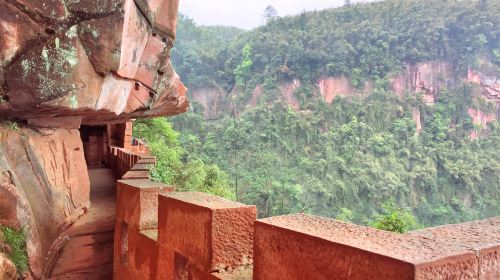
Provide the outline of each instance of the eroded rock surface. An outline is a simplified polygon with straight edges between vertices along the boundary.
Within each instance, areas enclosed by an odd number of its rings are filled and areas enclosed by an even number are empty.
[[[1,32],[0,49],[0,117],[29,120],[44,117],[81,116],[81,124],[94,124],[112,122],[121,122],[134,118],[173,115],[187,111],[188,102],[185,96],[186,90],[170,63],[170,50],[173,45],[178,2],[174,0],[123,0],[73,1],[53,0],[47,1],[9,0],[0,3],[0,28]]]
[[[466,223],[429,228],[404,234],[399,234],[303,214],[294,214],[257,220],[255,224],[254,263],[254,279],[305,279],[312,275],[317,279],[498,279],[500,268],[498,264],[498,256],[500,241],[499,217]]]
[[[18,229],[25,228],[30,269],[29,276],[34,279],[54,278],[59,279],[111,279],[112,234],[114,222],[114,207],[108,208],[99,205],[112,205],[94,197],[90,210],[92,196],[82,140],[78,128],[127,122],[131,119],[174,115],[186,111],[189,103],[186,97],[186,89],[170,64],[170,53],[175,37],[178,0],[2,0],[0,4],[0,218],[0,224]],[[0,279],[11,279],[4,275],[1,270]],[[0,269],[4,269],[4,263],[0,258]],[[103,225],[100,220],[112,221]],[[114,187],[114,178],[109,185]]]
[[[5,280],[13,280],[17,279],[17,275],[15,266],[14,265],[4,254],[0,253],[0,279]]]
[[[78,129],[62,129],[40,130],[25,128],[16,130],[11,128],[0,128],[0,209],[2,213],[0,223],[16,228],[25,228],[27,247],[32,275],[38,280],[41,276],[48,258],[54,250],[53,246],[59,235],[64,230],[86,212],[89,206],[89,191],[90,185],[83,152],[83,147]]]

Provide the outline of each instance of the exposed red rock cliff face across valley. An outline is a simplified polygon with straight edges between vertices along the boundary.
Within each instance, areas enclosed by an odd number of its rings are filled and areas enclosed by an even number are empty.
[[[401,98],[406,94],[421,95],[423,102],[432,106],[441,91],[463,82],[477,86],[475,93],[475,98],[483,98],[487,101],[496,105],[496,113],[490,113],[474,110],[475,113],[469,112],[475,123],[483,127],[496,118],[500,111],[500,81],[497,77],[499,74],[482,67],[478,70],[469,69],[468,73],[462,77],[454,77],[452,66],[449,62],[438,60],[421,63],[403,65],[401,72],[393,74],[390,80],[390,88]],[[245,95],[244,91],[236,87],[229,93],[220,88],[198,88],[189,94],[194,101],[204,110],[205,119],[215,119],[219,117],[225,112],[232,112],[231,98]],[[316,96],[321,96],[325,102],[330,104],[338,97],[351,98],[355,96],[365,96],[373,91],[374,87],[373,81],[365,81],[361,89],[354,87],[351,78],[344,76],[337,77],[324,77],[318,80],[312,94]],[[287,104],[295,110],[300,111],[301,107],[297,97],[297,91],[301,85],[301,81],[295,80],[288,83],[282,83],[275,90],[278,95],[266,93],[270,95],[277,96],[282,104]],[[253,108],[261,102],[268,102],[261,99],[266,94],[263,85],[257,85],[245,105]],[[416,107],[413,112],[413,118],[416,124],[416,130],[419,134],[423,128],[420,109]],[[471,137],[478,137],[477,132]]]

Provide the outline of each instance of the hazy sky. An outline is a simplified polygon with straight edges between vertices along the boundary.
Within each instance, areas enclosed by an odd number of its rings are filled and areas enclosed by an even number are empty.
[[[281,16],[297,14],[304,10],[309,11],[341,6],[344,4],[344,0],[180,0],[180,12],[195,20],[195,22],[201,25],[226,25],[235,26],[246,29],[250,29],[263,23],[263,15],[265,8],[269,5],[273,5]]]

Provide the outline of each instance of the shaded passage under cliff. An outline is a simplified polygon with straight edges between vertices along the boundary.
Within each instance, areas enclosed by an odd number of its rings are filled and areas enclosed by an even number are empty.
[[[114,232],[116,189],[115,191],[116,178],[111,169],[99,167],[89,168],[89,174],[91,186],[90,196],[91,204],[89,211],[79,220],[69,228],[63,236],[67,239],[65,246],[63,247],[50,275],[50,279],[112,279],[113,238]]]

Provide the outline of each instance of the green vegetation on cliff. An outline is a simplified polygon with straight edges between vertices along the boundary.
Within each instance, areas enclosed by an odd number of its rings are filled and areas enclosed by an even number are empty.
[[[208,165],[198,159],[190,159],[186,158],[186,152],[180,145],[178,138],[178,132],[174,131],[171,124],[164,118],[139,120],[134,123],[134,136],[146,140],[152,152],[157,158],[157,164],[152,171],[152,178],[155,180],[175,185],[177,190],[182,191],[200,191],[228,198],[230,199],[234,197],[233,193],[230,189],[226,173],[222,172],[217,165],[213,164]]]
[[[485,131],[474,125],[468,113],[468,107],[494,112],[495,106],[474,95],[475,88],[460,82],[466,70],[485,63],[496,71],[500,65],[499,17],[500,5],[499,1],[403,1],[389,0],[382,2],[346,6],[338,9],[306,13],[293,17],[271,18],[266,25],[248,32],[226,27],[199,27],[185,17],[180,18],[176,46],[172,53],[172,60],[176,69],[191,90],[207,87],[221,88],[230,93],[236,86],[240,93],[221,97],[226,110],[215,120],[205,120],[201,106],[195,103],[193,111],[172,119],[173,127],[183,133],[177,134],[165,120],[142,122],[136,130],[149,131],[147,137],[160,161],[154,176],[167,182],[179,184],[180,189],[222,190],[233,192],[234,199],[258,206],[260,217],[290,213],[305,212],[402,232],[420,225],[426,226],[477,219],[500,214],[500,126],[498,122],[491,122]],[[438,94],[434,105],[425,104],[420,95],[408,92],[401,98],[391,91],[389,76],[402,70],[405,64],[441,60],[449,62],[453,67],[454,82]],[[369,95],[354,94],[348,98],[337,98],[329,105],[315,93],[317,80],[322,76],[348,76],[354,87],[361,88],[365,80],[375,83]],[[302,83],[295,94],[303,110],[297,111],[282,103],[276,93],[277,86],[295,79]],[[256,85],[263,85],[261,101],[254,106],[246,107]],[[417,135],[413,111],[420,111],[423,130]],[[479,130],[482,137],[477,140],[470,140],[470,132]],[[160,139],[165,131],[177,140]]]
[[[4,248],[0,248],[0,252],[5,253],[15,266],[19,276],[23,275],[28,271],[29,267],[29,261],[26,246],[25,230],[18,230],[4,226],[0,226],[0,247],[3,243],[7,246]],[[2,250],[5,249],[5,251]]]
[[[399,100],[397,96],[382,89],[376,89],[368,98],[348,100],[338,98],[330,105],[318,101],[317,108],[309,112],[297,112],[279,103],[269,106],[263,105],[247,110],[235,119],[228,115],[216,121],[205,121],[202,116],[190,113],[174,119],[175,126],[183,132],[180,136],[182,145],[188,152],[190,158],[200,158],[206,162],[216,164],[232,175],[233,187],[238,189],[237,200],[258,205],[260,216],[268,216],[303,211],[333,218],[346,208],[353,212],[352,221],[364,223],[377,212],[379,205],[393,198],[399,205],[411,208],[422,224],[432,225],[476,219],[500,213],[500,127],[497,122],[491,123],[488,137],[470,141],[469,134],[474,127],[467,113],[467,98],[454,98],[458,95],[468,97],[472,88],[464,86],[446,94],[441,94],[436,104],[431,107],[416,100]],[[418,103],[424,114],[424,129],[420,135],[416,135],[412,112],[414,103]]]
[[[476,66],[483,55],[500,67],[500,1],[418,0],[388,0],[375,3],[352,5],[337,9],[303,13],[298,16],[270,19],[266,25],[246,33],[227,27],[196,27],[192,21],[180,16],[178,35],[172,60],[179,74],[190,90],[215,84],[229,91],[235,86],[237,77],[234,73],[246,55],[242,51],[247,45],[251,48],[252,74],[245,82],[253,89],[252,85],[262,84],[271,89],[280,83],[297,79],[304,83],[313,82],[323,75],[351,77],[355,86],[362,86],[362,81],[382,79],[389,73],[401,70],[404,64],[444,59],[453,63],[457,73],[466,71],[468,66]]]

